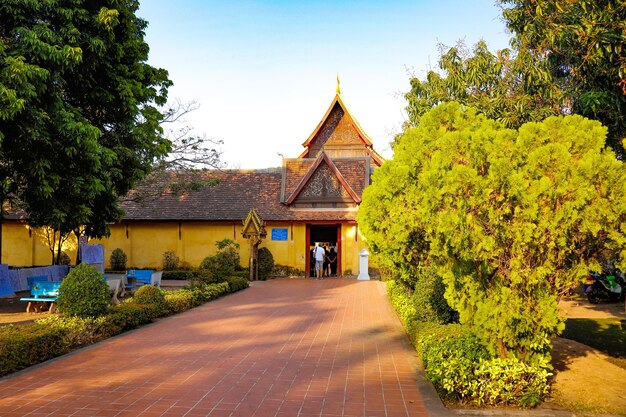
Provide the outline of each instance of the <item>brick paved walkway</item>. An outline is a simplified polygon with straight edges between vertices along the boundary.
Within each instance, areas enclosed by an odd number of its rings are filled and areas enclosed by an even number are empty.
[[[426,411],[415,382],[415,355],[406,342],[406,337],[384,294],[384,285],[377,281],[357,281],[345,279],[277,280],[256,283],[249,289],[107,341],[11,377],[0,380],[0,416],[187,416],[277,416],[427,416]]]

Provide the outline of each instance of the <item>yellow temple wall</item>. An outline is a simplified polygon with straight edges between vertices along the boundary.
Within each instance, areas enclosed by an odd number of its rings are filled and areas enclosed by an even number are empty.
[[[50,251],[44,229],[33,229],[24,223],[20,222],[4,221],[2,225],[2,263],[20,267],[39,266],[50,265],[52,260],[52,255]],[[75,237],[72,233],[62,246],[62,251],[66,253],[74,264],[76,258],[77,244]]]
[[[214,255],[217,251],[215,243],[226,238],[234,239],[240,246],[241,266],[247,267],[250,254],[248,241],[241,236],[243,226],[238,222],[131,222],[110,225],[111,236],[103,239],[91,239],[89,243],[102,243],[105,249],[105,267],[110,268],[110,256],[113,249],[120,248],[127,254],[127,268],[162,268],[163,252],[174,251],[181,261],[192,267],[197,267],[206,256]],[[51,256],[42,231],[33,229],[22,223],[4,221],[2,228],[2,262],[14,266],[50,265]],[[268,222],[266,227],[267,235],[259,247],[266,247],[271,251],[275,263],[305,270],[308,253],[306,246],[306,226],[302,223],[280,222]],[[342,224],[341,229],[341,272],[346,273],[359,274],[359,251],[365,247],[365,242],[356,224]],[[76,256],[76,243],[73,234],[63,248],[74,264]],[[272,240],[273,229],[282,229],[284,240]]]
[[[162,265],[163,253],[167,251],[174,251],[181,261],[192,267],[197,267],[205,257],[213,255],[217,252],[216,242],[227,238],[235,240],[240,246],[239,251],[242,266],[247,268],[250,254],[249,242],[241,236],[242,230],[242,223],[188,222],[140,222],[119,224],[111,226],[111,236],[101,240],[90,239],[90,243],[102,243],[105,248],[106,268],[110,267],[109,262],[111,252],[116,248],[120,248],[127,254],[127,268],[151,268],[160,269]],[[304,271],[306,229],[304,225],[288,223],[269,223],[265,226],[268,234],[259,247],[267,247],[272,253],[275,263],[298,268]],[[273,228],[288,229],[287,240],[281,241],[272,240],[272,232]]]

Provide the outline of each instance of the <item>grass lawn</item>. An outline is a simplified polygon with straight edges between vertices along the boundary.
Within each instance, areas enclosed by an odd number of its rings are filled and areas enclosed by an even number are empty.
[[[599,350],[605,353],[613,358],[612,362],[626,370],[626,320],[621,320],[618,318],[570,318],[566,320],[566,328],[561,336],[568,339],[574,340]]]

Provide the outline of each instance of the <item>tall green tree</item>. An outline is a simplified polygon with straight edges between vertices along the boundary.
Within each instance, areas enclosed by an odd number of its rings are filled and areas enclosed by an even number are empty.
[[[602,122],[609,129],[607,143],[623,156],[624,152],[621,142],[626,136],[626,3],[622,0],[500,0],[507,25],[514,35],[513,46],[521,53],[533,56],[546,70],[546,77],[565,91],[568,98],[569,109],[573,112]]]
[[[626,137],[626,42],[626,3],[620,0],[583,0],[579,1],[561,0],[500,0],[505,20],[513,36],[510,48],[491,53],[481,40],[470,53],[462,43],[452,48],[442,47],[437,71],[430,71],[423,81],[414,76],[411,80],[411,89],[407,94],[409,120],[406,127],[416,126],[424,113],[437,104],[452,101],[475,107],[490,118],[502,121],[507,127],[516,128],[529,121],[539,121],[551,115],[579,114],[601,122],[608,127],[607,144],[612,147],[621,159],[626,155],[622,142]]]
[[[549,358],[550,340],[563,329],[557,310],[557,298],[579,284],[578,280],[590,269],[598,268],[606,252],[626,257],[626,168],[610,148],[605,148],[606,128],[599,123],[579,116],[550,117],[543,121],[524,124],[517,131],[454,102],[439,106],[423,115],[418,127],[407,130],[397,143],[394,157],[374,172],[372,185],[365,190],[357,219],[370,247],[381,263],[408,281],[425,266],[434,267],[444,279],[448,304],[459,312],[461,322],[469,324],[494,353],[503,357],[514,356],[528,363],[546,364]]]
[[[82,224],[93,237],[108,234],[107,223],[118,220],[121,214],[117,200],[150,170],[155,160],[166,155],[170,148],[170,142],[164,138],[159,124],[163,117],[157,107],[166,103],[167,89],[171,84],[166,71],[147,65],[149,47],[143,39],[147,23],[136,15],[140,2],[132,0],[103,0],[95,1],[73,0],[5,0],[0,5],[0,139],[1,183],[10,185],[10,194],[16,196],[28,213],[30,222],[35,226],[49,226],[63,233],[78,229]]]
[[[485,41],[479,41],[470,52],[462,41],[450,49],[440,44],[441,55],[438,61],[439,71],[429,71],[424,81],[414,76],[410,81],[411,89],[406,95],[408,118],[407,127],[414,127],[418,125],[422,115],[439,104],[452,101],[475,107],[489,118],[501,121],[506,127],[517,128],[528,121],[540,121],[549,116],[560,114],[566,103],[566,98],[563,90],[557,87],[545,76],[545,72],[529,54],[517,54],[509,49],[500,50],[495,53],[490,52]]]

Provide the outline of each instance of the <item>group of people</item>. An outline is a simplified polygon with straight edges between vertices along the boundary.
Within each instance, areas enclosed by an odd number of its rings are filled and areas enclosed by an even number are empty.
[[[311,252],[311,263],[314,267],[315,275],[316,279],[323,279],[324,276],[333,276],[337,274],[337,254],[335,249],[333,246],[323,245],[318,242]]]

